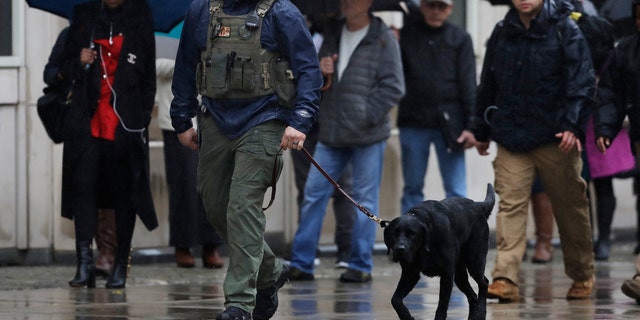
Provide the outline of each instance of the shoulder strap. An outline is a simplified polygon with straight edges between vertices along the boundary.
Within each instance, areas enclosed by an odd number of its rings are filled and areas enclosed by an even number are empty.
[[[221,10],[222,5],[222,1],[220,0],[210,0],[210,9],[209,11],[211,16],[213,16],[213,13],[218,11]]]
[[[257,5],[256,9],[256,13],[262,18],[263,18],[267,15],[266,14],[271,8],[273,4],[276,0],[263,0]]]

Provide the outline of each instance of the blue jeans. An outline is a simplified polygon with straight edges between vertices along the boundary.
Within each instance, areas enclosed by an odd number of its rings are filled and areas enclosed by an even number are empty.
[[[457,196],[466,197],[467,192],[466,183],[466,175],[465,156],[464,151],[460,151],[448,152],[445,137],[440,129],[432,129],[412,127],[399,127],[400,136],[402,171],[404,182],[403,193],[401,201],[402,214],[406,213],[409,209],[425,200],[423,192],[425,179],[430,151],[430,145],[434,144],[437,156],[440,172],[444,187],[446,198]]]
[[[320,166],[335,180],[339,180],[347,164],[351,163],[352,167],[353,187],[353,199],[373,213],[378,216],[378,205],[383,163],[383,156],[386,145],[386,140],[369,145],[345,148],[338,148],[330,147],[320,142],[316,146],[314,157]],[[334,186],[312,165],[306,182],[298,229],[293,239],[291,266],[308,273],[313,273],[314,261],[328,201],[334,190]],[[348,268],[370,273],[373,267],[372,254],[378,225],[363,213],[358,212],[354,223],[351,254]]]

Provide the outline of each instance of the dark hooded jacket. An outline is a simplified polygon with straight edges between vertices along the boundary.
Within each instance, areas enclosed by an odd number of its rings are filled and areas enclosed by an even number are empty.
[[[615,54],[610,66],[604,76],[609,78],[601,82],[605,84],[612,84],[616,94],[615,96],[616,100],[612,103],[604,104],[600,106],[594,116],[596,137],[605,137],[612,139],[616,136],[621,127],[625,116],[628,116],[630,123],[630,134],[633,141],[640,141],[640,31],[636,30],[635,34],[625,37],[620,41],[615,50]],[[640,0],[633,0],[631,10],[635,22],[635,7],[640,5]]]
[[[450,148],[458,151],[462,146],[454,142],[463,130],[470,130],[475,122],[476,84],[476,65],[472,42],[469,34],[459,27],[445,21],[441,27],[435,28],[428,26],[420,12],[419,18],[410,20],[401,31],[400,40],[406,87],[406,93],[399,104],[397,123],[398,127],[409,126],[441,129],[449,139],[447,139]]]
[[[497,24],[488,42],[477,99],[477,116],[486,121],[480,121],[474,133],[479,141],[487,141],[492,139],[509,150],[516,152],[525,152],[546,144],[560,142],[554,135],[560,132],[570,131],[583,141],[585,136],[584,130],[593,100],[595,81],[594,72],[586,41],[575,22],[568,15],[568,8],[557,7],[554,1],[545,1],[544,7],[537,17],[531,21],[530,29],[526,29],[520,19],[516,10],[512,8],[501,22]]]
[[[72,182],[78,177],[87,174],[76,169],[92,139],[91,130],[91,120],[96,110],[100,93],[101,67],[99,58],[89,67],[80,64],[79,55],[83,47],[88,47],[93,39],[107,39],[110,33],[114,35],[123,33],[124,39],[112,87],[116,94],[111,96],[111,105],[116,105],[116,110],[120,118],[120,124],[117,128],[114,143],[117,159],[127,159],[130,166],[123,174],[129,177],[117,181],[128,181],[131,185],[123,187],[130,191],[130,199],[117,199],[127,202],[137,213],[149,231],[158,225],[150,188],[148,133],[146,129],[150,123],[156,89],[155,68],[155,43],[151,11],[146,2],[142,0],[127,0],[119,7],[112,10],[102,6],[102,1],[94,1],[76,6],[62,58],[63,62],[61,72],[64,77],[74,82],[72,92],[72,103],[65,119],[63,161],[62,194],[62,217],[72,218],[79,212],[74,212],[74,196],[78,191]],[[129,129],[137,132],[128,132],[123,129],[123,124]]]

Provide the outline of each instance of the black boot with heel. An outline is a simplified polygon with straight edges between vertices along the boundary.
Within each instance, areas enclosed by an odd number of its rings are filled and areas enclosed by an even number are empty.
[[[118,247],[116,251],[116,255],[113,270],[106,283],[106,288],[112,288],[120,289],[125,288],[130,266],[130,254],[131,248],[129,247],[122,248]]]
[[[68,283],[72,287],[82,287],[95,288],[96,277],[95,272],[95,268],[93,258],[93,253],[90,241],[76,241],[76,247],[77,267],[75,277]]]
[[[610,252],[610,236],[611,226],[616,205],[616,198],[612,196],[598,196],[596,200],[598,233],[598,238],[594,246],[594,254],[595,260],[602,261],[608,260]]]

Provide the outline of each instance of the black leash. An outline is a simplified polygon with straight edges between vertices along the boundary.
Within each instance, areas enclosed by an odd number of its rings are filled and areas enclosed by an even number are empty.
[[[315,160],[309,152],[308,152],[303,146],[301,150],[314,166],[322,173],[325,178],[353,204],[362,212],[366,215],[372,220],[377,223],[382,227],[380,228],[384,228],[391,222],[389,221],[383,220],[371,213],[368,209],[361,205],[348,195],[335,180],[328,175],[325,170],[321,168],[321,167]]]

